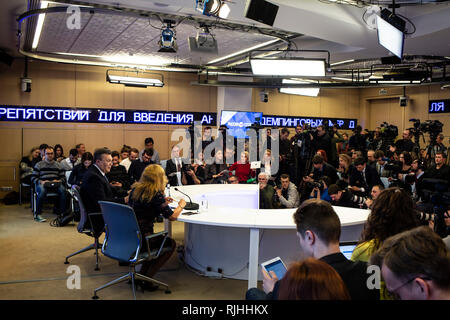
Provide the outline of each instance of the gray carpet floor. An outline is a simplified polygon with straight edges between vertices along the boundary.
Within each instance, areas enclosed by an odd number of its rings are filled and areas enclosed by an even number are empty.
[[[74,222],[64,227],[57,228],[50,226],[49,222],[56,217],[49,208],[42,214],[48,220],[44,224],[33,221],[29,204],[15,205],[7,205],[0,204],[0,299],[5,300],[90,300],[93,295],[93,290],[122,275],[129,271],[127,266],[118,266],[118,262],[100,254],[100,271],[95,271],[95,260],[94,251],[85,252],[71,258],[69,265],[63,264],[67,255],[93,243],[93,238],[78,233]],[[155,279],[169,284],[172,294],[165,294],[164,289],[160,288],[154,292],[142,292],[138,289],[136,293],[137,300],[244,300],[247,287],[247,281],[228,279],[215,279],[202,276],[191,270],[183,264],[175,252],[162,270],[155,275]],[[103,300],[126,300],[133,299],[131,287],[126,281],[100,291],[97,295]],[[78,266],[81,273],[80,289],[69,289],[67,283],[72,273],[68,273],[68,266]],[[184,224],[180,222],[172,222],[173,236],[179,246],[184,244]],[[155,231],[163,230],[164,223],[156,223]]]

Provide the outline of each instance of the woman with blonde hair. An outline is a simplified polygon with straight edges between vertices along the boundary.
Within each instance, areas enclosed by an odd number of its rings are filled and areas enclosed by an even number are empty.
[[[168,180],[162,167],[156,164],[151,164],[145,168],[139,181],[134,183],[131,190],[128,203],[134,210],[143,237],[153,234],[154,232],[153,228],[155,219],[161,215],[166,218],[173,221],[177,219],[186,204],[185,200],[181,199],[178,203],[178,207],[173,210],[169,207],[169,203],[173,202],[172,198],[164,196],[164,191]],[[175,250],[176,244],[173,239],[167,238],[164,246],[171,249],[163,253],[157,258],[143,263],[139,273],[152,278],[154,275],[170,257]],[[142,281],[137,283],[144,289],[152,291],[158,287]],[[155,243],[150,243],[151,247],[161,245],[161,239],[152,238]],[[144,240],[142,250],[147,250],[147,244]]]
[[[236,162],[232,165],[229,168],[230,174],[231,176],[231,171],[235,170],[235,175],[238,177],[239,183],[246,183],[250,178],[255,177],[255,170],[250,168],[252,167],[251,166],[249,162],[249,152],[245,151],[241,153],[240,161]]]

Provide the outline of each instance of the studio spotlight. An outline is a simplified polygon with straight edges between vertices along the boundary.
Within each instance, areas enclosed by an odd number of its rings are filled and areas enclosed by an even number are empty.
[[[172,25],[173,21],[169,20],[165,20],[163,21],[167,24],[166,28],[163,29],[161,33],[161,37],[159,42],[160,48],[157,52],[171,52],[173,53],[177,51],[177,47],[175,33],[174,29]]]
[[[196,0],[195,3],[195,9],[205,15],[210,16],[214,16],[219,17],[225,19],[227,18],[230,12],[230,8],[229,8],[228,4],[226,4],[224,0]]]

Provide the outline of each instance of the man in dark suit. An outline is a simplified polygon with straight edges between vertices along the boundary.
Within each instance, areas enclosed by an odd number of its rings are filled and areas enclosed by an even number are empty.
[[[183,163],[181,158],[180,157],[180,150],[179,148],[176,144],[172,149],[171,155],[171,159],[167,161],[165,171],[168,178],[168,181],[171,186],[178,186],[182,185],[182,178],[183,170],[182,172]]]
[[[320,155],[315,155],[312,160],[313,166],[310,176],[314,181],[319,181],[323,176],[327,176],[331,179],[331,183],[335,183],[338,179],[338,177],[336,169],[331,165],[325,162],[322,156]]]
[[[106,175],[110,171],[112,164],[112,160],[111,151],[106,148],[99,148],[94,153],[94,163],[85,174],[80,189],[80,195],[87,213],[101,213],[101,208],[97,201],[109,201],[121,203],[127,203],[127,197],[123,198],[115,198],[111,187]],[[95,218],[91,221],[95,224],[94,229],[100,228],[104,225],[103,218],[97,219]]]
[[[152,148],[145,148],[143,152],[142,151],[142,155],[141,159],[138,159],[132,162],[128,171],[129,178],[131,184],[136,183],[134,182],[139,181],[143,171],[149,165],[155,163],[152,159],[153,153],[154,152]]]
[[[367,165],[363,157],[359,157],[355,160],[354,165],[357,170],[353,170],[350,175],[349,180],[349,184],[354,194],[364,196],[368,196],[373,186],[382,184],[381,180],[375,168]]]
[[[372,275],[367,273],[367,264],[361,261],[355,262],[349,260],[340,252],[339,241],[341,230],[341,226],[339,218],[331,205],[326,201],[314,199],[310,199],[303,202],[294,214],[294,218],[300,245],[301,260],[311,257],[322,260],[334,268],[341,277],[348,290],[352,300],[379,300],[379,289],[371,289],[367,287],[368,278]],[[277,299],[279,286],[280,283],[273,271],[269,274],[262,269],[264,277],[263,284],[264,292],[257,288],[252,288],[247,291],[246,298],[250,300],[254,300]]]

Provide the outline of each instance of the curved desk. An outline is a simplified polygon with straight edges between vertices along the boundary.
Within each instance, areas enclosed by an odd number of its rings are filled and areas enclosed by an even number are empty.
[[[248,280],[248,288],[256,287],[258,278],[263,279],[257,264],[277,256],[281,257],[286,264],[298,260],[299,254],[299,248],[293,214],[297,209],[257,209],[259,201],[259,190],[257,185],[217,185],[182,186],[177,188],[192,198],[193,202],[200,203],[202,195],[208,199],[208,210],[194,215],[180,215],[177,220],[185,223],[185,260],[190,267],[208,274],[213,275],[220,267],[223,276],[236,279]],[[368,210],[339,207],[334,208],[340,219],[342,228],[340,241],[357,241],[369,213]],[[171,188],[171,195],[174,199],[187,198]],[[213,271],[207,272],[208,266]]]

